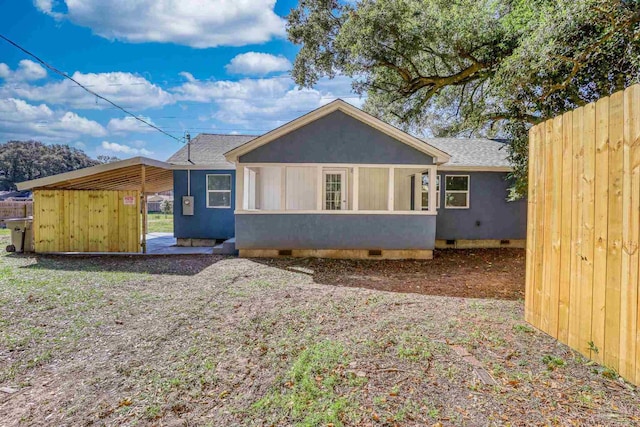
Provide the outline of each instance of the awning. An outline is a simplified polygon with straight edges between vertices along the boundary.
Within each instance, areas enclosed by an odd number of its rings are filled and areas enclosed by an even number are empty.
[[[90,190],[140,190],[146,193],[173,190],[173,173],[171,164],[143,157],[136,157],[129,159],[108,163],[20,183],[17,184],[18,190],[43,189]]]

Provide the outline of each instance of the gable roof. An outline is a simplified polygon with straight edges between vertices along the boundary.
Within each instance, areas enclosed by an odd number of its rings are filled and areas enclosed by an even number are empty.
[[[185,145],[168,159],[167,162],[179,166],[206,166],[207,168],[216,169],[231,170],[235,169],[235,165],[227,161],[223,154],[256,138],[256,135],[235,135],[213,134],[200,134],[191,141],[191,162],[188,161],[188,147]]]
[[[511,171],[512,166],[508,159],[508,142],[484,138],[471,138],[467,139],[457,138],[431,138],[424,141],[450,154],[451,158],[448,162],[440,165],[440,169],[445,170],[471,170],[476,169],[480,170]]]
[[[338,99],[330,103],[300,117],[267,133],[256,138],[225,153],[226,161],[236,162],[238,157],[308,124],[335,111],[340,111],[415,149],[433,157],[436,164],[444,163],[450,160],[450,156],[445,152],[389,124],[384,122],[365,112],[351,105],[340,99]]]

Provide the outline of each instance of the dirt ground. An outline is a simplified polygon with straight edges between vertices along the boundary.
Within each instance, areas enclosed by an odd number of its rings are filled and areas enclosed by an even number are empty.
[[[524,251],[520,249],[482,250],[450,250],[436,251],[433,260],[425,261],[360,261],[317,259],[272,259],[261,261],[267,265],[282,268],[303,268],[296,271],[303,271],[305,267],[313,271],[314,282],[318,283],[339,286],[357,287],[395,292],[475,298],[524,299],[525,259]]]
[[[382,263],[310,260],[252,260],[211,256],[83,258],[0,256],[0,426],[148,425],[167,426],[347,426],[632,425],[640,423],[640,400],[637,389],[618,379],[616,373],[592,363],[523,322],[523,252],[512,250],[438,252],[434,261]]]

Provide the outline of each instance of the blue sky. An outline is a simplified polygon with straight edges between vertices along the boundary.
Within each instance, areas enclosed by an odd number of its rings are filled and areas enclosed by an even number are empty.
[[[287,41],[283,18],[297,2],[292,0],[36,0],[0,0],[0,33],[107,98],[179,138],[188,130],[193,137],[201,132],[257,134],[263,133],[336,98],[342,98],[360,107],[362,100],[352,93],[350,80],[343,77],[332,81],[324,80],[312,89],[298,90],[288,74],[298,48]],[[71,82],[45,69],[14,47],[0,39],[0,141],[34,139],[49,143],[65,143],[85,150],[90,156],[111,155],[123,158],[141,155],[164,160],[181,147],[180,143],[131,119],[123,113],[80,89]]]

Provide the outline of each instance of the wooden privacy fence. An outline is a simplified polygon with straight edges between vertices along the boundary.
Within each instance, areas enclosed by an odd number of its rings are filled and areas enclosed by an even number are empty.
[[[583,354],[617,371],[629,381],[640,384],[639,268],[640,212],[640,85],[635,86],[535,126],[530,130],[526,297],[525,316],[527,321]]]
[[[33,211],[32,212],[33,202],[31,201],[0,201],[0,221],[4,221],[4,219],[13,218],[23,218],[32,215]]]
[[[39,253],[54,252],[141,252],[141,229],[140,192],[131,190],[125,191],[90,190],[34,190],[35,213],[33,226],[34,230],[35,251]]]

